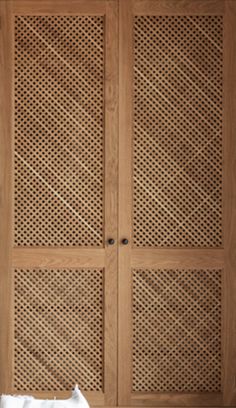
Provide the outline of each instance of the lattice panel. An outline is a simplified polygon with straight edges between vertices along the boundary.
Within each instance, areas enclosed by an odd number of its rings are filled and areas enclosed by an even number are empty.
[[[104,22],[102,16],[16,16],[15,21],[15,246],[101,246],[103,241],[103,156],[104,88]]]
[[[103,270],[36,269],[32,270],[16,269],[14,275],[14,294],[15,298],[14,317],[14,388],[18,391],[54,391],[70,390],[73,384],[78,383],[83,390],[102,391],[103,383]]]
[[[139,16],[134,19],[134,183],[133,189],[134,199],[134,246],[139,247],[149,246],[166,247],[220,247],[222,243],[222,63],[223,59],[222,42],[222,16]]]
[[[215,392],[221,390],[221,270],[133,270],[133,391],[174,392]]]

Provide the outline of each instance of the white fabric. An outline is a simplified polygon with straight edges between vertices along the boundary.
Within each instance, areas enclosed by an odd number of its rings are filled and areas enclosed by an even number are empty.
[[[29,396],[20,396],[2,395],[1,398],[0,408],[89,408],[89,404],[78,388],[77,385],[72,393],[72,397],[68,399],[62,400],[56,400],[58,399],[50,400],[42,400]]]

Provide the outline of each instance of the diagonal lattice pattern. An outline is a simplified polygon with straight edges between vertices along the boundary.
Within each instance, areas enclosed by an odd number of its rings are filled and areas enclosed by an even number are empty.
[[[103,147],[104,61],[104,24],[102,16],[16,16],[15,21],[15,164],[14,168],[15,178],[15,246],[101,246],[103,241]]]
[[[139,16],[134,18],[134,156],[133,175],[134,212],[133,217],[134,246],[139,247],[151,246],[164,247],[222,247],[222,97],[223,27],[222,16]]]
[[[216,392],[221,390],[221,270],[138,270],[133,270],[133,391],[174,392]]]
[[[102,391],[103,385],[103,270],[76,270],[62,269],[58,270],[36,269],[32,270],[16,269],[14,273],[14,387],[15,391],[61,391],[70,390],[73,384],[79,383],[82,390]]]

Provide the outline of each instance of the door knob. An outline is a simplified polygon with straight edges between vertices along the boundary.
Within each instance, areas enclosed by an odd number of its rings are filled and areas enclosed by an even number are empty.
[[[122,239],[122,243],[123,245],[127,245],[129,242],[127,238],[123,238],[125,239]]]
[[[115,241],[113,238],[109,238],[108,241],[109,246],[110,245],[114,245]]]

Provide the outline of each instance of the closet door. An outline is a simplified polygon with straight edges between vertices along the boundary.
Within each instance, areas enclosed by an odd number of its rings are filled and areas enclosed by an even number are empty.
[[[236,337],[235,332],[236,316],[236,184],[235,175],[236,145],[235,132],[236,86],[236,1],[191,0],[181,1],[162,0],[132,1],[120,0],[120,89],[119,216],[119,238],[127,240],[119,245],[119,402],[124,405],[187,406],[215,406],[236,404],[235,371],[236,363]]]
[[[30,394],[44,398],[63,398],[70,395],[72,388],[77,382],[92,405],[116,405],[116,378],[117,255],[117,88],[118,82],[117,3],[113,1],[18,0],[14,1],[1,1],[1,158],[1,216],[0,231],[1,281],[0,306],[1,322],[0,347],[0,392]],[[108,244],[109,237],[116,241],[112,246]]]

